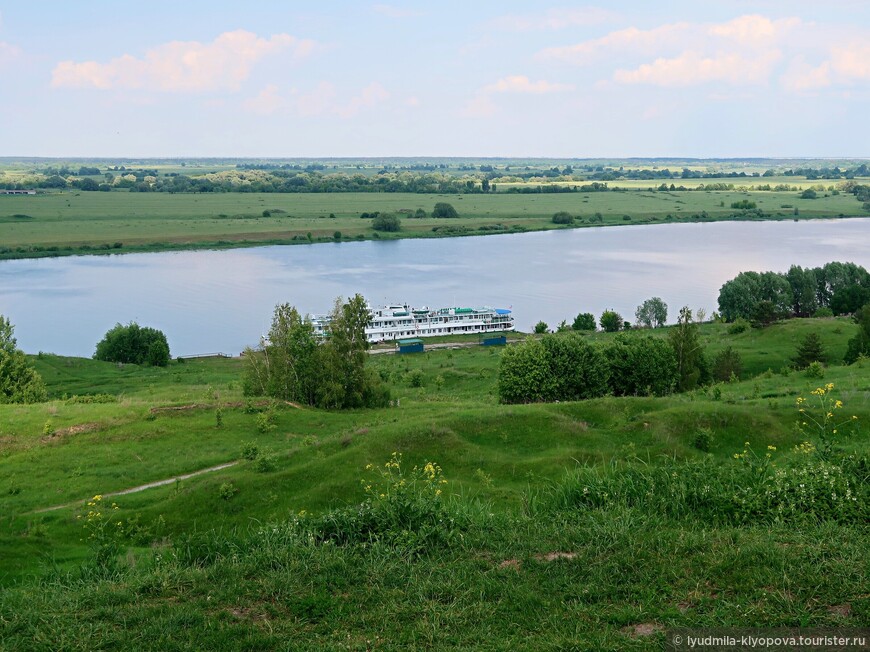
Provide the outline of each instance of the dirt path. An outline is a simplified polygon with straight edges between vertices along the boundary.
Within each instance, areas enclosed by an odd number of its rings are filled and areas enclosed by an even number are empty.
[[[152,488],[163,486],[198,476],[204,474],[218,471],[235,466],[239,462],[233,461],[186,474],[137,486],[119,491],[102,494],[103,497],[111,497],[125,495],[140,492]],[[85,500],[78,501],[35,510],[29,513],[43,513],[81,505]]]

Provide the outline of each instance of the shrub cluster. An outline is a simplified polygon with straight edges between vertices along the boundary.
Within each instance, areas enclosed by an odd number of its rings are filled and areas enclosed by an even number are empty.
[[[554,335],[546,335],[540,339],[530,338],[505,350],[501,358],[498,387],[499,399],[504,403],[519,403],[581,400],[603,396],[611,393],[618,396],[635,395],[664,395],[673,391],[679,382],[677,357],[672,346],[668,341],[650,336],[621,334],[603,348],[592,345],[582,337],[574,333]]]
[[[538,340],[531,338],[520,344],[509,347],[502,353],[499,376],[498,389],[500,400],[504,403],[520,403],[586,399],[605,395],[609,391],[608,380],[610,373],[607,360],[601,351],[576,334],[562,335],[546,335]]]
[[[119,324],[107,332],[103,339],[98,343],[93,357],[98,360],[113,362],[135,364],[146,364],[156,366],[167,366],[171,357],[168,344],[165,334],[161,331],[148,327],[140,327],[136,322],[132,322],[126,326]]]
[[[14,328],[9,320],[0,314],[0,403],[32,403],[46,400],[47,392],[43,379],[28,363],[24,353],[17,348],[17,341],[13,336]]]
[[[566,211],[561,211],[556,213],[552,217],[552,221],[554,224],[567,225],[573,224],[574,220],[574,216]]]
[[[295,308],[286,304],[276,306],[269,335],[257,350],[245,349],[244,393],[249,396],[265,396],[328,408],[383,407],[389,403],[389,391],[365,365],[368,359],[365,329],[371,317],[364,297],[357,295],[345,303],[338,299],[328,320],[324,338],[318,337],[310,320],[303,318]]]

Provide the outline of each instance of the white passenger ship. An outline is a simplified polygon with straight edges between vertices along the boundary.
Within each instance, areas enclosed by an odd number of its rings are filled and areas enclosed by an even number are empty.
[[[475,308],[454,307],[450,308],[431,309],[427,307],[413,308],[406,304],[397,304],[370,309],[371,321],[366,330],[367,340],[372,343],[410,338],[462,334],[487,333],[514,330],[514,320],[511,310],[487,307]],[[328,316],[313,316],[311,320],[317,335],[324,336],[329,320]]]

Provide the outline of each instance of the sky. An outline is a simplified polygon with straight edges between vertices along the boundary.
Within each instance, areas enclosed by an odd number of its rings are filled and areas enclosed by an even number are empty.
[[[870,3],[861,0],[672,2],[612,1],[597,4],[500,1],[379,2],[201,1],[131,3],[105,2],[0,2],[0,156],[117,157],[363,157],[402,156],[538,157],[870,157]]]

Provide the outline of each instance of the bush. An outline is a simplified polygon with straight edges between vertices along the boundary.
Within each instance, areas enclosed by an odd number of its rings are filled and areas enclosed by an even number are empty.
[[[864,306],[854,313],[853,320],[859,325],[859,331],[854,337],[849,340],[847,351],[844,360],[846,364],[852,364],[861,358],[870,356],[870,304]]]
[[[816,191],[812,189],[807,189],[800,193],[799,197],[802,199],[816,199],[817,195]]]
[[[29,365],[24,353],[16,348],[17,342],[13,336],[14,328],[9,320],[0,314],[0,403],[33,403],[47,400],[47,393],[44,381],[38,373]]]
[[[609,363],[610,375],[610,386],[615,396],[653,395],[662,396],[672,392],[678,381],[677,361],[673,349],[667,341],[649,336],[629,335],[621,334],[603,351]]]
[[[219,488],[219,497],[224,500],[227,501],[231,500],[238,492],[238,488],[234,486],[230,481],[226,483],[222,483]]]
[[[728,333],[733,335],[742,333],[749,329],[750,325],[749,322],[741,317],[738,317],[728,328]]]
[[[592,313],[579,313],[572,324],[572,329],[576,331],[596,331],[596,319]]]
[[[607,310],[602,313],[599,323],[605,332],[617,332],[624,324],[624,320],[620,314],[612,310]]]
[[[713,361],[712,375],[715,380],[723,382],[728,382],[733,377],[739,377],[742,371],[742,361],[739,352],[735,351],[730,345],[727,348],[717,354]]]
[[[423,386],[425,375],[422,369],[417,368],[412,370],[406,374],[406,379],[410,387],[418,388]]]
[[[436,203],[432,212],[432,218],[458,218],[459,216],[456,210],[450,203],[443,202]]]
[[[756,203],[745,199],[740,201],[734,202],[731,203],[731,208],[741,210],[751,210],[756,208]]]
[[[275,471],[277,467],[277,456],[271,451],[265,451],[258,456],[254,464],[255,471],[261,473],[266,473]]]
[[[814,379],[820,379],[824,377],[824,368],[820,363],[816,361],[809,364],[806,368],[804,374],[807,378]]]
[[[804,369],[814,362],[821,363],[825,362],[825,353],[818,333],[812,332],[806,335],[802,340],[797,350],[796,355],[793,361],[796,369]]]
[[[529,339],[504,351],[500,363],[498,389],[501,403],[521,403],[587,399],[605,395],[608,390],[608,364],[601,351],[576,334],[557,337],[548,335],[539,340]]]
[[[93,357],[98,360],[121,363],[134,364],[148,364],[154,366],[167,366],[170,358],[169,348],[165,334],[161,331],[148,327],[141,327],[134,321],[125,326],[120,323],[107,332],[103,339],[98,343]]]
[[[397,216],[390,214],[379,214],[373,219],[372,228],[377,231],[390,232],[396,232],[400,230],[401,226],[399,218]]]
[[[713,432],[708,428],[701,428],[696,434],[693,440],[693,446],[697,449],[703,452],[709,452],[712,446],[713,440]]]
[[[818,308],[812,315],[815,318],[829,318],[834,316],[833,311],[828,306]]]
[[[257,415],[256,420],[256,427],[259,432],[265,434],[275,430],[277,427],[274,422],[275,418],[273,412],[267,411],[268,412],[263,412]]]
[[[554,224],[567,225],[574,223],[574,216],[569,213],[564,211],[556,212],[552,217],[552,221]]]
[[[245,459],[249,461],[253,461],[258,457],[259,453],[259,447],[254,441],[250,441],[243,444],[241,451],[241,456]]]
[[[539,321],[534,328],[534,334],[544,334],[549,331],[549,327],[547,323],[543,321]]]

